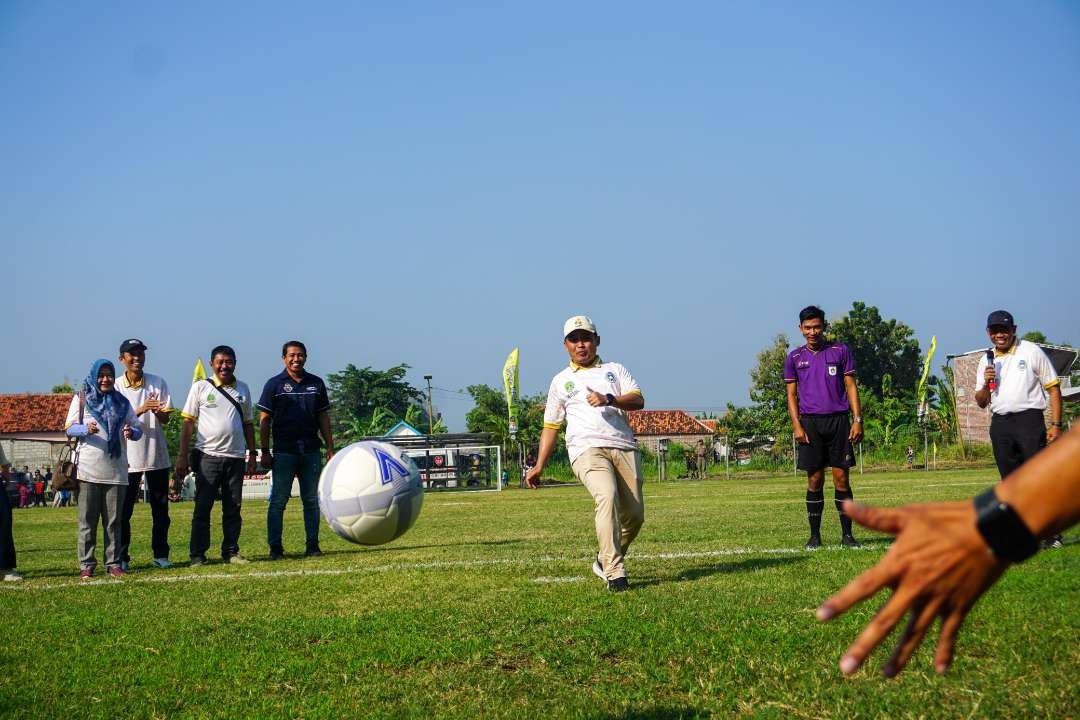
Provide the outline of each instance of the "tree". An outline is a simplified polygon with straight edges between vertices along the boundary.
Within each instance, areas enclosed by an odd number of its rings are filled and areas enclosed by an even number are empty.
[[[783,435],[790,422],[787,410],[787,391],[784,379],[784,365],[789,345],[786,334],[778,334],[772,344],[758,353],[756,366],[750,371],[752,382],[749,395],[753,404],[752,412],[756,434],[775,436]]]
[[[335,435],[347,442],[361,437],[379,435],[390,429],[397,420],[405,418],[411,407],[420,407],[422,429],[427,429],[426,412],[422,410],[423,393],[409,384],[404,378],[410,366],[401,364],[382,371],[367,367],[360,369],[350,363],[341,372],[328,374],[327,381],[331,404],[331,414]]]
[[[1049,344],[1049,341],[1044,333],[1038,330],[1032,330],[1022,335],[1020,339],[1036,343]]]
[[[466,427],[469,432],[480,432],[491,433],[495,443],[502,446],[507,457],[513,457],[511,453],[507,403],[504,392],[484,384],[468,386],[466,390],[473,398],[475,405],[466,415]],[[546,394],[540,394],[533,396],[525,396],[519,399],[518,439],[526,448],[537,447],[543,426],[543,417],[546,404]],[[557,438],[556,447],[556,457],[562,446],[561,438]]]
[[[65,382],[55,385],[51,388],[51,393],[56,394],[74,394],[75,390],[66,380]]]
[[[894,319],[883,320],[877,307],[869,306],[859,301],[855,301],[851,310],[843,317],[830,326],[831,338],[848,345],[854,356],[859,384],[873,392],[878,399],[882,399],[883,378],[887,375],[891,378],[890,386],[899,396],[915,390],[921,371],[920,363],[921,355],[919,344],[909,326]]]

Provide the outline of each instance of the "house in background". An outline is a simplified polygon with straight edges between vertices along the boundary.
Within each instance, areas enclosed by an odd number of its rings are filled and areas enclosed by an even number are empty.
[[[0,442],[8,459],[15,468],[29,467],[30,471],[54,467],[60,449],[67,441],[64,424],[72,396],[68,394],[28,394],[0,394]]]
[[[701,421],[680,410],[635,410],[628,413],[630,427],[642,448],[647,448],[653,453],[657,453],[660,439],[666,439],[670,442],[679,444],[693,451],[701,442],[711,451],[713,444],[713,431]]]
[[[975,400],[976,375],[979,362],[986,352],[985,348],[951,356],[947,358],[953,362],[957,421],[963,442],[989,444],[990,408],[979,408]],[[1067,402],[1080,400],[1080,387],[1072,387],[1070,381],[1071,374],[1080,367],[1077,362],[1080,351],[1073,347],[1036,343],[1047,355],[1061,383],[1063,400]],[[1049,407],[1046,414],[1049,423]]]

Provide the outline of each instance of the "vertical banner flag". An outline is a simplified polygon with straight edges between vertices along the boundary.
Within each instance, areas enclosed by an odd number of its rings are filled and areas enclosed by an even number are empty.
[[[923,370],[917,388],[917,413],[919,421],[922,421],[926,413],[927,382],[932,358],[936,350],[936,335],[932,337],[929,349],[925,360]]]
[[[193,373],[193,383],[206,379],[207,377],[204,365],[200,356],[195,365]]]
[[[507,357],[503,370],[503,378],[508,410],[509,431],[512,436],[517,434],[518,426],[518,400],[519,396],[518,377],[519,348],[514,348]]]

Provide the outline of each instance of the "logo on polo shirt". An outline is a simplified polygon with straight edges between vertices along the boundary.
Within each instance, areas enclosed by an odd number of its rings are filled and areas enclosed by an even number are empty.
[[[828,374],[831,376],[835,376],[837,373],[837,367],[834,365],[830,365],[828,368]]]
[[[1024,359],[1020,359],[1017,366],[1018,370],[1025,370],[1026,368],[1026,362]]]
[[[614,373],[610,371],[608,371],[605,376],[607,381],[610,383],[614,384],[616,379]]]
[[[567,381],[564,386],[565,391],[568,393],[572,392],[574,389],[575,385],[573,381]]]
[[[293,388],[292,384],[286,383],[282,386],[286,393],[287,392],[291,392]]]

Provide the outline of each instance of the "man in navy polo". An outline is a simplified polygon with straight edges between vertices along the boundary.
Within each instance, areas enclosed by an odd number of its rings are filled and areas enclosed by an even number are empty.
[[[319,511],[317,499],[317,485],[322,464],[320,432],[325,443],[325,457],[328,461],[335,452],[328,412],[330,405],[323,379],[304,371],[307,355],[305,344],[292,339],[282,346],[282,358],[285,370],[267,381],[257,405],[260,412],[260,430],[262,466],[272,470],[272,493],[267,516],[267,533],[271,561],[284,558],[282,539],[283,513],[291,494],[293,478],[298,478],[303,511],[306,539],[306,557],[322,555],[319,545]],[[273,455],[270,450],[271,426],[273,439]]]
[[[848,347],[841,343],[826,340],[824,334],[827,327],[823,310],[815,306],[808,306],[799,313],[800,331],[806,340],[805,345],[790,352],[785,360],[784,377],[787,388],[787,406],[798,448],[798,467],[808,474],[806,505],[811,534],[805,548],[813,551],[821,546],[820,525],[824,502],[824,467],[832,467],[835,506],[839,514],[842,531],[842,546],[860,547],[852,534],[851,519],[842,510],[843,500],[852,498],[848,469],[854,464],[853,444],[861,440],[863,427],[853,357]],[[849,410],[854,415],[849,422]]]

